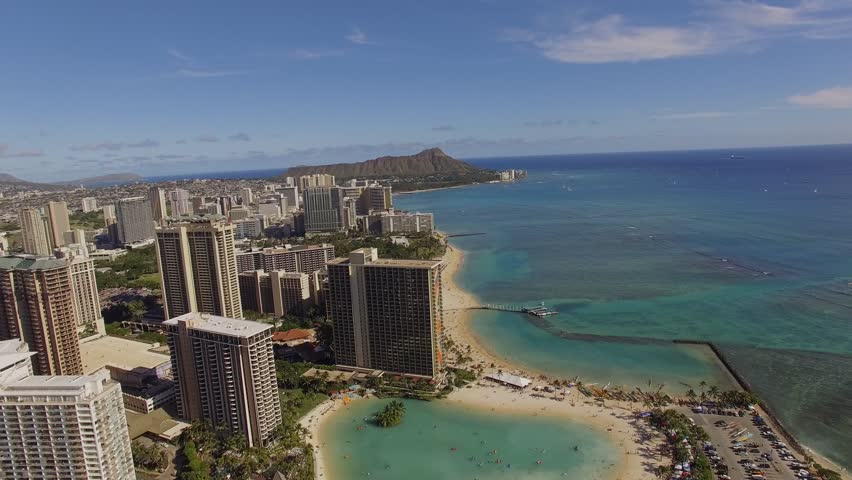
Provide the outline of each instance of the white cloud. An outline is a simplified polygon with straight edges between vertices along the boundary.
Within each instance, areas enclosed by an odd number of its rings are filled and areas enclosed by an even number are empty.
[[[294,49],[289,52],[289,57],[298,60],[313,60],[328,57],[336,57],[343,56],[343,51],[341,50],[304,49]]]
[[[345,36],[345,39],[352,43],[360,45],[366,45],[371,43],[365,33],[357,27],[354,27],[351,33]]]
[[[247,142],[251,141],[251,137],[246,133],[241,132],[233,135],[231,135],[227,138],[232,141],[242,141]]]
[[[817,108],[838,109],[852,108],[852,86],[845,87],[839,86],[837,87],[823,89],[812,93],[796,95],[792,96],[787,99],[789,103],[800,106]]]
[[[712,119],[732,116],[734,113],[719,111],[705,111],[701,112],[674,113],[655,115],[650,118],[657,120],[679,120],[702,119]]]
[[[95,144],[90,144],[74,145],[70,146],[70,150],[78,152],[86,152],[109,151],[115,151],[120,150],[125,146],[121,143],[115,142],[104,142]]]
[[[830,39],[852,37],[852,0],[799,0],[794,6],[779,6],[768,3],[742,0],[705,0],[702,8],[690,15],[690,21],[667,25],[637,23],[617,14],[608,15],[593,21],[575,23],[566,31],[527,29],[513,29],[506,32],[506,39],[531,46],[552,60],[564,63],[593,63],[632,62],[703,56],[737,49],[744,50],[752,49],[771,39],[795,37],[813,39]]]
[[[131,143],[126,144],[127,147],[132,148],[152,148],[157,147],[161,144],[158,141],[150,139],[146,139],[139,142]]]
[[[12,151],[8,144],[0,144],[0,158],[29,158],[40,157],[44,156],[43,150],[17,151]]]
[[[219,141],[218,137],[214,135],[205,134],[195,138],[199,142],[210,143],[214,143]]]
[[[243,72],[235,71],[207,70],[191,69],[179,69],[174,74],[174,76],[188,78],[215,78],[239,75],[243,74]]]
[[[168,54],[176,59],[186,63],[190,63],[194,60],[192,58],[184,54],[176,48],[171,48],[167,50]]]

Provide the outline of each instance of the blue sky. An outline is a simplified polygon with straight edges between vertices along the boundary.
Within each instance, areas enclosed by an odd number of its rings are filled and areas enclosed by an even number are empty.
[[[765,0],[558,1],[530,0],[227,2],[42,2],[30,0],[0,2],[0,171],[36,181],[131,171],[142,175],[282,167],[303,163],[363,160],[386,154],[407,154],[435,145],[460,158],[509,155],[837,143],[852,143],[852,0]]]

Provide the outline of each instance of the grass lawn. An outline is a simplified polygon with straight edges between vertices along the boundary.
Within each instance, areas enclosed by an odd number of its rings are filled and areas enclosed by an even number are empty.
[[[150,273],[148,274],[144,274],[135,279],[128,282],[128,286],[133,287],[141,287],[153,289],[160,289],[160,277],[159,273]]]
[[[279,393],[282,405],[283,412],[291,412],[297,418],[301,418],[318,405],[329,398],[327,395],[319,393],[311,393],[307,394],[299,389],[279,389]]]

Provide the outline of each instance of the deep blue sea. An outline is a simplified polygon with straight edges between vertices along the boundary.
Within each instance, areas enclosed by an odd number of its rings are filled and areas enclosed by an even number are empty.
[[[473,330],[497,353],[530,368],[593,382],[673,388],[681,391],[703,380],[722,385],[729,381],[704,350],[671,344],[672,339],[710,340],[718,344],[738,370],[802,442],[849,468],[852,464],[852,146],[503,158],[472,161],[487,168],[527,168],[530,177],[517,183],[482,185],[395,197],[396,207],[434,212],[438,228],[450,234],[485,233],[452,240],[468,253],[459,283],[486,303],[547,304],[561,311],[548,325],[535,325],[522,316],[509,313],[481,313],[473,318]]]

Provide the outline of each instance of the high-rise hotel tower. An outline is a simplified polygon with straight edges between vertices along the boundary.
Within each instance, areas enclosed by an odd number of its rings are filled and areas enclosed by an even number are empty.
[[[191,312],[200,312],[232,318],[243,318],[239,290],[238,272],[234,244],[234,226],[226,222],[226,218],[220,215],[194,216],[167,219],[168,225],[157,229],[156,247],[161,276],[166,318],[172,318]]]
[[[376,249],[363,248],[351,252],[349,258],[338,258],[328,263],[328,286],[327,311],[334,323],[334,349],[338,365],[383,370],[390,372],[427,377],[437,377],[442,366],[442,354],[440,341],[442,324],[441,261],[379,259]]]

